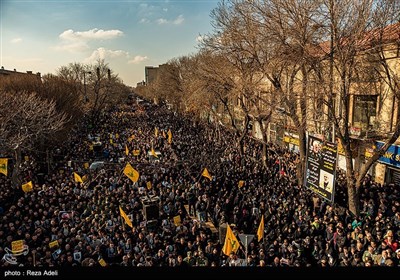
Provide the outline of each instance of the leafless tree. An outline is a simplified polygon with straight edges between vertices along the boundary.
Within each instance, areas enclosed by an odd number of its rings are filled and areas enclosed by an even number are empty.
[[[327,41],[320,44],[320,50],[326,58],[317,72],[320,82],[321,88],[326,95],[325,101],[329,120],[333,123],[336,135],[342,144],[346,159],[346,170],[349,210],[357,216],[360,210],[360,202],[359,195],[365,176],[371,167],[387,150],[398,138],[400,133],[399,114],[395,115],[395,120],[375,128],[377,135],[386,138],[385,144],[380,148],[372,152],[373,156],[363,162],[366,147],[365,143],[372,146],[374,139],[370,141],[358,141],[350,132],[352,126],[351,115],[354,108],[354,100],[358,94],[379,95],[382,104],[378,106],[380,111],[377,115],[376,122],[383,116],[394,115],[393,108],[385,108],[382,101],[386,98],[393,98],[393,106],[399,96],[398,77],[395,70],[397,62],[393,63],[388,56],[392,55],[390,47],[397,48],[399,39],[396,33],[399,27],[394,24],[400,11],[398,1],[386,0],[348,0],[344,1],[330,0],[323,0],[321,4],[321,25],[325,26]],[[361,112],[368,117],[368,110]],[[363,130],[371,130],[368,126]],[[355,164],[352,163],[355,157]]]
[[[266,49],[263,41],[264,37],[260,36],[262,26],[255,16],[249,1],[223,1],[211,12],[212,24],[214,28],[213,33],[207,35],[201,43],[202,49],[211,53],[215,57],[225,57],[231,71],[224,80],[231,80],[224,85],[230,84],[229,99],[237,102],[233,108],[226,108],[228,115],[236,118],[231,118],[231,125],[234,129],[237,136],[240,150],[243,154],[243,140],[248,132],[248,126],[251,121],[260,123],[262,129],[270,119],[272,104],[268,102],[271,101],[260,93],[266,93],[264,80],[265,80],[264,64],[266,57]],[[240,115],[243,122],[242,124],[235,123],[237,116],[231,114],[240,108]],[[264,111],[269,109],[269,114]],[[265,133],[262,134],[264,139]]]
[[[57,72],[57,76],[65,82],[76,85],[74,92],[78,91],[80,94],[78,99],[81,103],[85,112],[89,114],[93,123],[96,123],[96,121],[103,109],[110,105],[126,100],[130,92],[129,88],[125,86],[118,76],[110,69],[108,64],[102,59],[98,59],[95,64],[89,65],[78,63],[70,63],[69,65],[60,67]],[[86,99],[88,102],[84,103]]]
[[[50,136],[64,127],[68,120],[66,113],[58,113],[55,101],[42,98],[36,93],[22,92],[14,93],[5,91],[1,91],[2,102],[0,102],[0,136],[1,150],[5,152],[13,152],[14,156],[15,162],[12,174],[12,182],[15,187],[20,186],[19,177],[19,169],[21,162],[21,152],[30,150],[34,148],[37,142]]]
[[[268,51],[264,57],[263,69],[266,76],[274,88],[274,92],[279,104],[279,114],[286,116],[291,120],[299,136],[299,142],[300,158],[298,166],[298,182],[301,186],[304,181],[305,162],[306,152],[306,133],[309,129],[309,120],[312,119],[315,112],[309,110],[311,98],[310,97],[313,93],[313,82],[310,78],[315,66],[315,62],[310,48],[320,36],[319,25],[315,23],[317,19],[316,12],[318,5],[318,1],[304,1],[290,0],[286,1],[278,0],[270,0],[266,1],[247,1],[251,5],[253,19],[259,21],[262,41],[264,45],[264,49]]]

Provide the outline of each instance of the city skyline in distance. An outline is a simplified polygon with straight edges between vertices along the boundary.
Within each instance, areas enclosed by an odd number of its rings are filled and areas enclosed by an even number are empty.
[[[59,1],[51,0],[5,0],[0,2],[0,65],[8,70],[15,69],[20,72],[32,71],[34,73],[39,72],[43,75],[48,74],[56,74],[58,68],[74,62],[88,64],[93,64],[99,59],[103,59],[116,74],[129,86],[134,86],[145,79],[144,74],[145,66],[157,66],[164,63],[173,58],[196,53],[199,40],[205,35],[212,30],[210,14],[212,9],[216,8],[219,1],[215,0],[180,0],[150,1],[118,0],[114,1],[106,0],[63,0]]]

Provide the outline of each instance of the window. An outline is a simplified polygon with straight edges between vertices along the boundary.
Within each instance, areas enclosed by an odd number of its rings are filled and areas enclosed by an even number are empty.
[[[374,128],[375,124],[376,115],[377,107],[377,95],[355,95],[354,98],[353,124],[355,127],[359,127],[364,130],[370,129]]]

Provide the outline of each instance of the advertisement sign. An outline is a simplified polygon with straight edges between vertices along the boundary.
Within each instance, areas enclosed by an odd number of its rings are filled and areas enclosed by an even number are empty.
[[[337,165],[337,144],[324,141],[313,136],[308,136],[307,163],[305,181],[305,185],[323,198],[333,202],[334,198],[336,165]]]
[[[400,146],[395,145],[391,145],[385,153],[385,154],[378,159],[378,162],[400,168]],[[378,141],[376,143],[376,149],[380,149],[384,144],[384,142]]]

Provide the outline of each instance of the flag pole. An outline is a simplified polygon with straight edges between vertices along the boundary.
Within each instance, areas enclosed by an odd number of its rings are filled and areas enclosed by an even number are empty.
[[[83,188],[85,188],[89,186],[90,184],[91,183],[97,179],[101,174],[98,174],[95,178],[86,184],[84,183],[82,183]]]
[[[126,221],[125,220],[122,216],[121,214],[121,210],[120,209],[122,209],[121,204],[119,204],[119,212],[120,212],[119,215],[120,220],[122,224],[123,230],[124,232],[125,230],[125,225]]]
[[[196,183],[198,183],[200,180],[202,176],[203,171],[202,171],[195,182]],[[203,169],[204,171],[204,168]]]
[[[245,250],[246,265],[247,267],[248,265],[248,244],[247,246],[248,242],[248,236],[246,233],[245,238],[245,243],[246,243],[245,247],[246,245]]]
[[[122,168],[117,181],[116,183],[118,184],[120,180],[125,167],[123,168]]]

